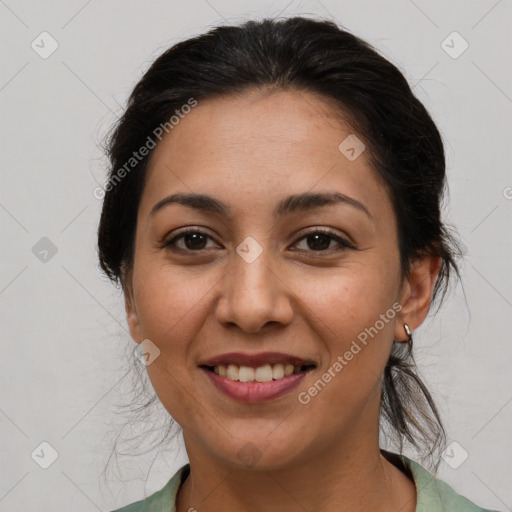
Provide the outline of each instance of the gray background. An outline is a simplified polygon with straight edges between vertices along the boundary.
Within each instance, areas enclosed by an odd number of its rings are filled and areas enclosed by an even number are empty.
[[[116,426],[124,420],[114,413],[114,404],[127,396],[131,383],[125,376],[127,352],[135,346],[126,330],[122,297],[97,270],[95,237],[101,204],[92,191],[105,181],[105,161],[97,143],[120,113],[127,95],[154,58],[172,43],[201,32],[218,23],[238,22],[251,17],[303,14],[331,18],[373,44],[401,69],[438,124],[446,144],[450,192],[444,212],[446,220],[456,226],[468,251],[463,270],[464,288],[455,287],[443,309],[415,332],[416,357],[421,370],[443,414],[452,445],[438,475],[462,494],[486,507],[512,511],[512,487],[510,478],[512,401],[512,337],[511,246],[512,178],[511,171],[512,67],[510,63],[512,4],[509,0],[471,1],[279,1],[239,2],[223,0],[159,1],[0,1],[1,66],[0,75],[1,142],[0,163],[2,178],[0,193],[1,250],[0,303],[2,334],[0,421],[1,450],[0,511],[27,510],[105,511],[129,503],[161,488],[175,470],[188,460],[179,442],[167,450],[121,460],[123,472],[102,485],[99,476],[107,460]],[[51,39],[39,35],[46,30],[59,46],[47,59],[40,54],[51,49]],[[51,461],[52,448],[59,455],[46,470],[40,466]],[[470,46],[459,56],[465,40]]]

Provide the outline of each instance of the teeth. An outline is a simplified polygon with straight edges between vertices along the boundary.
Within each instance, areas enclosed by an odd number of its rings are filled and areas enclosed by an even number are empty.
[[[232,380],[238,380],[239,376],[239,367],[235,365],[228,365],[226,371],[226,377]]]
[[[272,366],[269,364],[266,365],[262,366],[255,369],[254,374],[254,379],[258,382],[268,382],[273,380]]]
[[[249,382],[254,381],[255,373],[254,369],[250,367],[241,366],[239,369],[238,374],[238,380],[241,382]]]
[[[283,364],[279,363],[274,365],[266,364],[256,368],[245,366],[240,366],[232,364],[226,365],[219,365],[214,367],[214,372],[219,375],[235,381],[246,382],[267,382],[278,379],[294,374],[299,373],[301,368],[300,366],[296,367],[292,364]]]
[[[272,375],[273,379],[278,379],[283,377],[285,373],[283,364],[277,364],[272,367]]]

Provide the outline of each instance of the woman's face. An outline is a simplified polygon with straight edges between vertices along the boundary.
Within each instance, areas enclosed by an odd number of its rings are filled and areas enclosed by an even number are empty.
[[[388,195],[369,166],[368,155],[353,134],[349,126],[336,121],[327,102],[312,94],[295,92],[261,93],[254,90],[239,97],[227,97],[198,103],[157,145],[149,163],[147,180],[138,212],[134,262],[126,296],[128,320],[134,341],[147,340],[161,352],[146,368],[158,397],[171,416],[182,426],[188,452],[233,464],[254,463],[267,468],[285,467],[350,441],[352,447],[376,437],[382,373],[394,339],[404,341],[406,337],[398,311],[410,288],[401,286],[396,221]],[[312,370],[260,385],[260,392],[292,382],[293,386],[273,398],[256,391],[249,402],[239,397],[248,388],[256,389],[259,384],[233,381],[199,366],[217,355],[228,364],[232,352],[246,354],[279,353],[270,375],[280,377],[279,359],[294,356],[316,365]],[[202,194],[223,205],[226,215],[218,208],[202,209],[170,201],[151,213],[154,206],[168,196],[178,194]],[[352,199],[345,201],[286,200],[294,195],[335,193]],[[202,234],[186,235],[164,246],[187,227]],[[226,394],[214,381],[221,381],[238,396]],[[268,379],[268,367],[258,373],[260,379]],[[317,232],[329,230],[332,237]]]

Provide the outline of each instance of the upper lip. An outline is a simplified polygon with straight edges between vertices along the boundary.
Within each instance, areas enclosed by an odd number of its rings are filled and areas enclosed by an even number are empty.
[[[221,354],[205,360],[199,363],[199,366],[209,366],[214,367],[222,364],[226,365],[231,364],[256,367],[268,364],[292,364],[295,366],[300,366],[311,365],[316,366],[315,362],[311,360],[288,354],[276,352],[264,352],[252,354],[237,352],[231,352],[229,353]]]

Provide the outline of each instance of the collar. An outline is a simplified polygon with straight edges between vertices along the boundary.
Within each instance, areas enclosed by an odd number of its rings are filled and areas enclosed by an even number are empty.
[[[440,480],[419,464],[405,456],[381,449],[381,454],[391,463],[397,467],[413,480],[416,487],[417,501],[415,512],[452,512],[456,510],[467,512],[494,512],[489,510],[481,508],[456,492],[447,484]],[[180,468],[163,488],[146,499],[152,501],[152,510],[175,512],[176,498],[180,487],[190,473],[190,464],[188,463]]]

